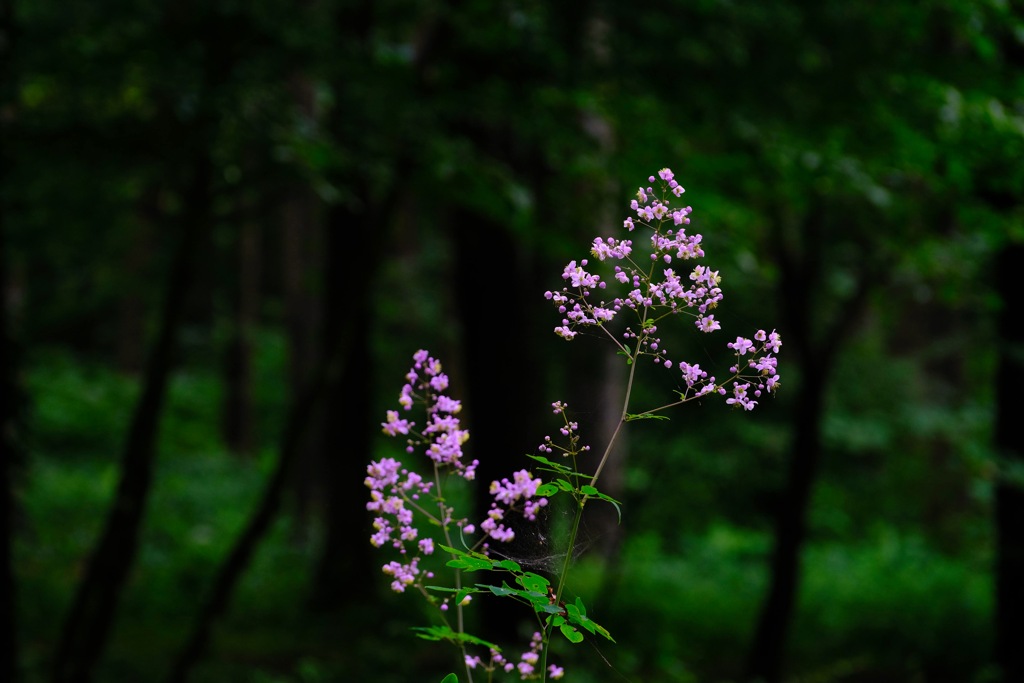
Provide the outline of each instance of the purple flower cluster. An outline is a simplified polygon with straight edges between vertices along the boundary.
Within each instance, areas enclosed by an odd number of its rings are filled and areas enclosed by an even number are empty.
[[[367,509],[378,514],[373,523],[374,534],[370,538],[371,544],[378,548],[387,545],[394,547],[404,558],[409,556],[409,546],[414,543],[419,554],[404,563],[392,561],[383,567],[384,573],[394,577],[391,586],[395,592],[404,592],[405,588],[414,583],[420,572],[418,565],[421,555],[433,554],[434,542],[429,538],[419,538],[419,532],[413,523],[414,515],[413,507],[422,495],[431,493],[432,484],[423,480],[417,473],[404,469],[398,461],[392,458],[384,458],[377,462],[371,462],[367,469],[368,475],[363,483],[371,490]]]
[[[680,394],[684,399],[701,396],[714,392],[724,396],[728,395],[727,404],[746,410],[753,410],[759,401],[754,400],[765,392],[774,393],[780,386],[777,370],[777,358],[773,355],[778,353],[782,345],[781,337],[774,329],[771,334],[759,329],[752,339],[740,337],[726,345],[735,353],[736,363],[729,369],[732,374],[732,390],[731,395],[724,386],[716,383],[716,379],[696,364],[681,363],[680,367],[687,389]],[[748,354],[751,358],[743,360]]]
[[[491,672],[499,669],[507,673],[517,672],[522,680],[530,680],[540,678],[541,672],[537,671],[537,666],[540,661],[543,648],[543,640],[541,632],[535,632],[532,637],[529,648],[521,655],[518,664],[508,660],[498,650],[490,649],[490,661],[486,665],[479,656],[466,655],[465,661],[468,668],[475,669],[480,666]],[[564,668],[551,663],[547,668],[547,678],[555,680],[561,679],[564,675]]]
[[[473,481],[478,461],[473,461],[467,465],[462,462],[462,445],[469,439],[469,431],[461,429],[459,420],[456,416],[461,410],[461,402],[442,394],[449,387],[449,378],[443,371],[440,361],[430,356],[426,350],[420,350],[413,356],[414,364],[406,375],[406,384],[402,387],[399,397],[399,405],[408,412],[417,401],[425,405],[428,422],[421,432],[409,438],[406,451],[412,453],[418,445],[426,445],[426,453],[436,464],[448,466],[460,476]],[[387,411],[387,422],[382,423],[383,432],[390,436],[409,435],[415,426],[414,422],[399,418],[397,411]]]
[[[492,482],[488,492],[495,498],[481,526],[490,538],[508,543],[516,537],[514,531],[503,524],[507,513],[514,510],[520,513],[528,520],[535,521],[540,510],[548,504],[547,498],[536,496],[537,489],[542,483],[541,479],[534,477],[525,469],[514,473],[511,481],[507,478]]]
[[[648,258],[637,258],[633,240],[599,237],[594,239],[590,253],[600,262],[617,261],[608,280],[588,269],[592,267],[588,260],[571,261],[561,273],[565,284],[562,289],[545,292],[545,298],[552,302],[563,317],[553,332],[566,340],[572,340],[583,327],[597,327],[609,336],[627,356],[650,356],[655,363],[667,368],[679,367],[687,389],[681,393],[684,400],[710,393],[728,394],[726,389],[697,365],[671,361],[658,335],[658,321],[668,316],[684,313],[693,317],[695,326],[700,332],[711,333],[722,329],[712,312],[723,299],[720,273],[702,264],[697,264],[688,272],[671,267],[673,262],[703,258],[702,235],[687,233],[686,227],[690,222],[691,206],[675,208],[671,202],[685,192],[670,169],[665,168],[647,179],[651,185],[640,187],[630,205],[633,214],[622,223],[628,233],[643,228],[650,232]],[[728,345],[738,356],[764,354],[749,362],[758,374],[748,378],[747,368],[733,368],[733,392],[727,403],[751,410],[758,402],[750,398],[778,388],[775,360],[767,351],[777,352],[782,343],[777,333],[772,332],[772,340],[761,330],[755,337],[762,344],[742,346],[741,338]],[[632,320],[619,335],[612,334],[606,326],[619,314],[628,312]],[[597,291],[608,292],[602,300],[596,297]]]
[[[750,396],[759,397],[765,392],[773,393],[779,388],[780,384],[777,372],[777,359],[773,354],[777,354],[782,347],[781,336],[775,331],[768,333],[759,329],[752,340],[737,336],[736,341],[726,345],[735,351],[737,362],[729,369],[737,379],[733,381],[732,395],[725,403],[750,411],[758,404]],[[741,358],[749,353],[751,357],[744,363]],[[719,392],[725,395],[725,389],[721,388]],[[755,371],[754,375],[749,374],[750,369]]]
[[[370,543],[379,548],[389,546],[398,551],[404,561],[387,563],[383,568],[384,573],[392,577],[392,589],[400,593],[419,579],[421,558],[434,553],[435,539],[423,536],[416,524],[417,518],[424,518],[435,527],[447,529],[449,524],[456,524],[466,534],[474,534],[477,528],[463,519],[456,519],[433,481],[426,480],[416,472],[406,468],[395,458],[386,457],[369,464],[364,484],[371,490],[367,509],[376,513]],[[406,375],[398,400],[401,410],[407,412],[418,406],[422,407],[425,425],[421,430],[415,421],[401,417],[398,410],[388,410],[381,425],[383,433],[392,437],[406,436],[406,451],[413,454],[419,449],[432,461],[435,472],[453,474],[468,481],[474,480],[479,461],[463,462],[463,448],[470,434],[463,429],[457,416],[461,409],[460,402],[446,395],[450,382],[440,362],[423,349],[413,355],[413,365]],[[505,524],[510,514],[519,514],[531,521],[536,521],[538,513],[549,501],[536,493],[542,481],[526,470],[520,470],[508,478],[492,482],[489,489],[495,500],[479,528],[487,534],[479,543],[483,552],[487,550],[486,539],[508,542],[514,539],[516,533]]]
[[[411,411],[415,405],[422,405],[425,416],[425,427],[417,431],[417,423],[401,417],[399,411],[387,410],[385,422],[381,423],[383,433],[391,437],[406,436],[406,451],[412,453],[420,446],[438,469],[443,469],[467,480],[473,480],[479,461],[463,462],[462,446],[469,437],[468,431],[461,428],[457,414],[461,409],[461,403],[445,395],[450,382],[440,362],[423,349],[413,356],[414,364],[405,377],[406,381],[400,392],[398,402],[403,411]],[[434,496],[434,483],[426,480],[419,474],[403,467],[397,459],[385,457],[369,464],[364,482],[370,490],[370,499],[365,507],[376,514],[370,543],[376,547],[391,546],[399,552],[404,562],[390,562],[383,567],[384,573],[392,577],[391,588],[399,593],[415,583],[421,572],[419,564],[422,557],[433,553],[435,544],[432,538],[422,537],[415,523],[416,513],[427,515],[420,499]],[[440,503],[437,507],[441,525],[452,523],[451,509]]]
[[[579,444],[580,437],[578,433],[578,422],[569,419],[566,412],[568,405],[561,401],[552,403],[553,413],[562,415],[565,425],[559,428],[560,434],[568,440],[568,446],[562,446],[557,444],[550,435],[544,437],[544,441],[538,448],[538,452],[550,454],[557,450],[564,456],[575,456],[590,450],[590,446]]]

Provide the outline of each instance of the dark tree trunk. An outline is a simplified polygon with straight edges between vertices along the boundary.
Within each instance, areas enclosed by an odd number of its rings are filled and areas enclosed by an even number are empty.
[[[887,259],[881,255],[865,260],[862,271],[855,273],[855,287],[848,297],[830,302],[829,315],[819,315],[826,245],[832,230],[838,234],[850,234],[853,230],[844,214],[831,222],[820,197],[814,197],[811,206],[795,227],[799,233],[795,239],[786,239],[787,220],[780,211],[774,218],[772,242],[780,271],[779,300],[783,302],[781,334],[787,346],[784,350],[786,361],[795,363],[800,380],[795,399],[787,479],[777,510],[768,590],[763,602],[746,663],[746,678],[767,683],[777,683],[782,680],[785,650],[799,590],[801,554],[807,533],[807,514],[823,451],[822,426],[828,379],[843,340],[848,338],[863,314],[871,287],[881,282],[888,266]]]
[[[23,453],[16,436],[20,433],[20,413],[25,400],[18,385],[16,371],[18,354],[9,327],[5,298],[0,304],[0,385],[0,460],[0,527],[3,538],[0,547],[0,628],[3,632],[0,648],[0,678],[13,683],[17,678],[16,595],[12,551],[14,532],[14,515],[15,507],[14,484],[15,474],[22,463]],[[5,239],[0,232],[0,287],[6,296],[6,264]],[[0,218],[0,231],[4,228]]]
[[[324,492],[324,539],[313,582],[310,606],[319,611],[333,612],[350,600],[361,600],[349,587],[371,576],[371,546],[367,541],[366,489],[363,485],[377,419],[372,413],[373,369],[370,336],[374,318],[373,283],[381,255],[381,246],[389,238],[370,225],[369,212],[375,216],[372,225],[389,225],[391,211],[367,212],[367,207],[338,205],[329,212],[325,236],[324,347],[342,360],[343,369],[327,388],[323,413],[332,417],[324,420],[320,473]],[[368,197],[365,187],[359,196]]]
[[[796,602],[800,576],[800,558],[806,535],[806,520],[813,486],[822,456],[821,433],[825,384],[825,379],[820,370],[811,366],[802,368],[804,373],[795,401],[793,421],[793,433],[785,492],[778,509],[770,568],[771,583],[763,604],[748,661],[748,672],[752,679],[773,683],[781,680],[784,652]]]
[[[5,303],[0,304],[0,368],[0,467],[0,531],[4,535],[0,546],[0,628],[3,632],[0,648],[0,679],[14,683],[18,678],[18,645],[16,623],[16,594],[12,552],[13,548],[15,499],[14,492],[14,477],[23,459],[21,446],[16,438],[19,431],[19,413],[24,403],[16,378],[16,360],[18,355],[9,329]],[[0,243],[0,285],[6,295],[6,260],[5,245]]]
[[[1001,476],[995,487],[995,512],[996,549],[995,566],[994,660],[1004,683],[1024,682],[1024,542],[1024,483]],[[1020,286],[1020,273],[1024,263],[1024,244],[1012,243],[1004,246],[996,262],[996,288],[1003,305],[999,315],[997,332],[999,342],[996,384],[995,448],[997,456],[1010,472],[1024,465],[1024,432],[1019,425],[1024,406],[1020,391],[1024,381],[1024,300]],[[999,42],[1000,51],[1009,71],[1019,73],[1024,66],[1024,52],[1010,32],[1004,32]],[[987,193],[986,199],[992,207],[1007,214],[1020,208],[1020,197],[1003,190]],[[1019,2],[1010,4],[1010,14],[1016,22],[1024,21],[1024,7]],[[1002,177],[999,172],[991,174],[993,179]]]
[[[322,307],[317,284],[322,274],[322,232],[317,198],[310,187],[297,177],[287,192],[282,212],[281,241],[283,289],[286,331],[289,349],[287,382],[292,396],[299,397],[324,353],[320,345]],[[312,423],[298,448],[297,463],[292,472],[297,510],[296,533],[306,535],[312,501],[318,500],[322,493],[318,484],[321,429],[318,425],[321,418],[319,414],[310,416]],[[313,117],[313,88],[309,80],[298,74],[291,77],[290,88],[301,116]]]
[[[122,275],[129,284],[121,289],[118,304],[117,337],[115,341],[116,364],[120,371],[131,376],[140,376],[145,369],[146,333],[151,306],[145,295],[145,289],[135,284],[143,281],[153,261],[155,236],[158,232],[159,214],[159,188],[154,186],[147,189],[138,200],[136,211],[137,223],[130,237],[125,256]]]
[[[21,431],[21,415],[25,400],[17,379],[18,355],[13,336],[9,307],[7,205],[0,205],[0,531],[3,535],[0,545],[0,630],[3,634],[0,644],[0,678],[14,683],[18,678],[18,668],[15,590],[12,550],[14,533],[14,512],[15,508],[14,483],[15,472],[22,460],[22,449],[17,437]],[[0,189],[9,175],[9,161],[8,144],[16,85],[10,68],[14,29],[13,1],[0,0],[0,118],[0,177]]]
[[[524,454],[535,453],[545,433],[539,419],[545,414],[543,372],[536,360],[536,314],[546,314],[542,292],[534,283],[528,260],[507,230],[486,217],[467,210],[454,210],[451,219],[455,261],[453,282],[461,332],[461,366],[465,375],[464,412],[471,438],[467,445],[468,456],[479,460],[475,523],[483,519],[493,499],[488,492],[490,482],[511,476],[514,471],[531,466]],[[512,600],[492,600],[485,604],[485,626],[479,635],[497,642],[514,642],[519,638],[518,623],[530,615]],[[503,549],[527,564],[532,556],[544,557],[555,550],[534,545],[525,529],[517,542]],[[494,287],[494,276],[500,270],[500,286]]]
[[[234,294],[231,329],[231,337],[226,347],[224,369],[226,386],[223,417],[225,441],[233,453],[250,457],[254,450],[253,381],[252,372],[253,338],[257,325],[260,295],[260,226],[246,211],[241,220],[236,247],[237,276]]]
[[[1020,482],[1000,478],[995,489],[996,558],[995,565],[995,661],[1006,683],[1024,680],[1024,560],[1024,487]],[[1024,412],[1021,388],[1024,384],[1024,301],[1019,279],[1020,268],[1024,267],[1024,245],[1010,245],[999,255],[996,271],[996,286],[1003,302],[998,328],[1000,346],[996,384],[995,444],[998,458],[1008,467],[1024,466],[1024,431],[1020,426],[1020,417]]]
[[[76,593],[59,641],[54,660],[53,681],[78,683],[92,679],[94,668],[105,647],[114,620],[117,604],[137,553],[138,537],[151,484],[159,420],[176,351],[178,330],[182,317],[199,241],[208,217],[210,168],[208,158],[197,163],[187,201],[190,210],[183,218],[182,235],[170,268],[157,336],[149,356],[141,393],[133,413],[121,460],[121,476],[109,514]]]
[[[337,173],[332,180],[347,191],[348,199],[329,208],[325,227],[322,342],[326,351],[341,359],[342,369],[326,389],[319,455],[314,473],[320,483],[322,496],[323,545],[316,562],[308,605],[314,611],[331,614],[342,608],[364,608],[368,595],[347,588],[373,577],[372,547],[368,542],[367,492],[363,483],[380,417],[372,414],[374,379],[370,333],[374,324],[374,283],[398,206],[404,197],[403,184],[396,180],[384,188],[375,186],[367,169],[361,167]],[[329,122],[334,137],[349,153],[364,154],[368,142],[353,135],[355,129],[370,137],[385,137],[380,121],[364,118],[362,96],[344,76],[332,80],[338,108]],[[372,61],[373,2],[359,0],[338,7],[332,19],[338,35],[345,36],[348,60]],[[409,170],[416,161],[403,151],[391,162],[394,169]],[[357,628],[356,620],[349,620],[350,627]]]

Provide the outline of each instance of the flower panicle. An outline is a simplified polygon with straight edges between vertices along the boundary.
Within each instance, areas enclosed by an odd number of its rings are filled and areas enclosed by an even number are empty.
[[[738,356],[753,355],[749,362],[732,368],[732,393],[696,364],[671,360],[658,330],[658,321],[681,313],[692,317],[695,328],[706,335],[723,329],[714,312],[724,299],[721,273],[702,262],[683,267],[681,262],[704,259],[703,236],[687,232],[693,207],[674,204],[685,191],[668,167],[649,177],[647,186],[640,186],[630,204],[631,214],[622,222],[627,234],[646,228],[650,236],[645,248],[632,237],[598,236],[592,241],[590,253],[599,263],[612,262],[610,278],[604,279],[586,259],[572,261],[562,270],[563,288],[543,293],[563,318],[553,332],[566,341],[572,341],[583,328],[602,328],[632,361],[644,355],[665,369],[679,368],[685,388],[680,392],[684,401],[713,393],[728,396],[726,403],[747,410],[753,409],[762,393],[773,393],[780,387],[775,356],[781,346],[781,338],[775,330],[769,334],[759,329],[754,341],[740,337],[726,345]],[[612,334],[607,325],[627,315],[622,331]]]
[[[516,537],[508,523],[511,515],[518,515],[534,523],[549,500],[536,494],[543,481],[525,469],[490,484],[490,493],[495,499],[479,526],[457,518],[438,489],[440,479],[428,480],[395,458],[385,457],[369,463],[364,483],[371,493],[365,508],[375,514],[370,542],[376,548],[391,548],[400,555],[400,561],[391,561],[381,568],[392,579],[391,588],[399,593],[432,575],[419,568],[422,558],[434,553],[437,542],[424,534],[418,520],[429,516],[430,527],[447,529],[452,523],[470,537],[480,529],[484,536],[476,543],[482,552],[487,553],[490,541],[508,542]],[[466,462],[463,447],[469,438],[469,431],[462,428],[458,416],[462,403],[446,394],[450,383],[441,363],[424,349],[415,353],[398,398],[399,409],[387,410],[381,428],[385,436],[406,438],[406,452],[411,454],[419,451],[429,459],[436,472],[445,472],[469,481],[475,480],[478,460]],[[417,406],[422,408],[423,425],[402,415]],[[432,515],[425,511],[431,507],[438,511]]]

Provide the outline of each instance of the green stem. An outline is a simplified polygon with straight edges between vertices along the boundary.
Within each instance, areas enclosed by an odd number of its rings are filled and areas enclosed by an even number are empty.
[[[629,365],[630,370],[626,386],[622,409],[618,423],[614,431],[609,440],[595,473],[591,479],[590,485],[595,486],[608,460],[622,428],[626,421],[631,394],[631,390],[634,380],[636,367],[637,365],[636,361],[639,355],[639,344],[632,354],[632,361]]]
[[[627,381],[620,418],[616,427],[607,444],[595,473],[590,481],[590,486],[595,486],[605,465],[608,460],[624,424],[628,413],[631,391],[635,376],[636,361],[639,355],[639,343],[632,353],[629,376]],[[561,604],[566,581],[585,504],[589,497],[583,494],[577,501],[577,506],[572,525],[555,595],[555,605]],[[547,680],[547,658],[552,628],[545,628],[543,648],[541,659],[541,668],[542,682]]]
[[[439,470],[439,466],[435,463],[434,470],[435,487],[439,509],[440,523],[447,547],[454,547],[448,527],[448,512],[444,500]],[[456,605],[456,621],[457,633],[461,635],[464,633],[464,613],[463,606],[459,600]],[[468,666],[465,642],[459,641],[458,646],[461,653],[467,677],[469,683],[473,683],[472,669]],[[462,586],[460,569],[455,569],[454,579],[457,598]]]

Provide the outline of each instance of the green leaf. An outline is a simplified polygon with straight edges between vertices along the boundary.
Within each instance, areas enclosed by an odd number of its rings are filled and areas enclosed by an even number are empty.
[[[595,628],[591,632],[595,632],[600,635],[612,642],[616,642],[612,636],[611,636],[609,631],[595,622],[589,620],[589,623]]]
[[[670,418],[666,415],[647,413],[633,414],[627,413],[624,420],[628,422],[640,420],[669,420]]]
[[[616,510],[618,518],[618,522],[621,523],[622,516],[620,503],[616,500],[607,495],[602,493],[598,493],[596,497],[601,500],[608,502],[613,505]]]
[[[457,644],[472,644],[500,650],[495,644],[467,633],[460,633],[452,630],[450,627],[441,625],[426,627],[413,627],[412,629],[419,638],[432,641],[448,641]]]
[[[480,584],[476,584],[481,588],[487,589],[495,595],[499,597],[510,597],[517,598],[526,603],[531,604],[536,612],[546,612],[551,605],[547,594],[535,591],[511,588],[506,583],[500,587],[492,585]]]
[[[498,568],[507,570],[511,572],[521,572],[522,570],[519,564],[511,560],[506,559],[499,562],[494,562],[493,566],[496,570]]]
[[[559,628],[564,637],[572,643],[577,644],[584,640],[584,636],[575,628],[568,624],[562,624]]]
[[[426,627],[413,627],[412,630],[417,632],[417,637],[427,640],[435,641],[448,640],[457,641],[459,635],[449,627],[441,625]]]
[[[554,471],[561,474],[570,474],[574,471],[569,467],[563,464],[552,461],[543,456],[535,455],[528,455],[526,456],[550,468],[550,471]]]
[[[543,600],[536,600],[534,603],[534,608],[537,613],[545,613],[555,615],[561,615],[562,609],[556,604],[552,603],[547,595],[542,595]]]
[[[589,485],[582,485],[579,491],[584,495],[605,501],[611,504],[615,507],[618,517],[619,522],[621,523],[621,503],[615,499],[599,491],[596,487]]]
[[[458,678],[454,673],[450,673],[442,679],[441,683],[458,683]]]
[[[536,491],[536,495],[546,497],[550,497],[556,495],[560,488],[553,483],[548,482],[540,485]]]
[[[578,625],[594,635],[599,635],[615,643],[608,630],[586,616],[586,608],[581,598],[577,597],[574,603],[568,603],[562,608],[552,605],[559,612],[550,618],[550,623],[565,633],[565,629],[572,628],[573,624]],[[583,638],[582,634],[577,631],[572,638],[565,636],[573,642],[580,642],[573,639],[578,636],[579,640]]]
[[[457,557],[461,557],[472,558],[480,560],[484,560],[489,562],[489,558],[485,555],[481,553],[473,551],[465,551],[440,544],[437,545],[444,551]]]
[[[461,559],[454,559],[447,562],[446,566],[467,571],[485,570],[492,568],[492,562],[488,560],[471,557],[465,557]]]
[[[516,577],[516,582],[528,590],[546,595],[547,589],[551,583],[542,576],[531,572],[527,572]]]
[[[613,504],[617,506],[620,504],[617,500],[603,493],[599,492],[594,495],[598,498]]]
[[[463,559],[451,560],[445,564],[447,566],[468,571],[490,569],[492,566],[491,561],[468,557]]]
[[[517,595],[521,592],[518,589],[514,589],[505,584],[500,587],[486,584],[476,584],[480,587],[488,590],[498,597],[506,597],[512,595]]]

